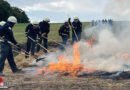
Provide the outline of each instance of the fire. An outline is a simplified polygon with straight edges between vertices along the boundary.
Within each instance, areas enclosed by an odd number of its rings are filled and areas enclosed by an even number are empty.
[[[130,59],[130,54],[126,53],[120,56],[122,57],[120,58],[125,59]]]
[[[87,42],[89,46],[89,48],[92,48],[92,45],[95,43],[97,43],[97,41],[95,37],[93,36],[95,35],[92,35],[90,40],[87,40]]]
[[[59,62],[55,63],[53,62],[49,63],[49,65],[42,68],[38,70],[38,74],[43,74],[45,77],[45,75],[58,73],[60,75],[65,75],[66,74],[70,76],[76,76],[82,71],[94,71],[97,69],[86,69],[82,63],[81,65],[80,54],[80,53],[78,49],[79,47],[79,43],[77,43],[73,45],[73,50],[74,48],[73,53],[72,60],[70,60],[70,58],[65,55],[61,56],[59,56],[58,61]],[[73,62],[70,62],[71,61]]]

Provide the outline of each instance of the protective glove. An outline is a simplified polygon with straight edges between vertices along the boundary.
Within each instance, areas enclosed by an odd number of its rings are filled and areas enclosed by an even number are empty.
[[[44,33],[43,32],[42,37],[46,37],[46,33]]]
[[[20,51],[21,51],[21,47],[18,43],[16,46],[17,46],[17,50]]]
[[[38,37],[37,40],[40,41],[41,37]]]

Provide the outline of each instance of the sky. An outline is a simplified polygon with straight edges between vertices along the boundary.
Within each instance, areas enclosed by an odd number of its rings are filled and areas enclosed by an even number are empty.
[[[45,17],[49,17],[52,23],[53,22],[62,22],[66,21],[68,17],[72,17],[73,18],[74,16],[78,16],[81,21],[86,22],[84,21],[100,20],[105,18],[107,19],[111,18],[115,20],[130,20],[129,16],[130,14],[130,7],[129,9],[130,4],[130,0],[5,0],[8,1],[11,5],[12,6],[16,6],[24,10],[30,19],[30,21],[38,20],[39,21],[43,20]],[[121,13],[124,12],[123,14]],[[120,7],[121,6],[123,7]]]

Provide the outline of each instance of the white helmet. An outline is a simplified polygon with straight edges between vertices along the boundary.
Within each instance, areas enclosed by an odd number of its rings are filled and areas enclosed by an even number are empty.
[[[78,20],[80,19],[76,16],[74,16],[74,20]]]
[[[32,24],[35,25],[39,24],[39,22],[37,21],[33,21]]]
[[[47,17],[45,17],[44,20],[46,22],[50,22],[50,19]]]
[[[8,22],[17,23],[17,21],[16,17],[12,16],[11,15],[8,19]]]
[[[1,21],[0,24],[0,26],[3,26],[6,22],[5,21]]]

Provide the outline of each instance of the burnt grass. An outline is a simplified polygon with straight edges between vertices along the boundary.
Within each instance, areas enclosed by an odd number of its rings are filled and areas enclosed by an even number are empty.
[[[40,75],[35,75],[19,74],[9,74],[9,73],[4,76],[3,77],[4,81],[7,85],[9,88],[6,90],[129,90],[130,86],[130,80],[128,79],[117,80],[109,79],[104,79],[96,77],[91,76],[81,77],[72,77],[50,76],[45,76],[47,77]]]
[[[6,72],[4,77],[3,75],[2,77],[4,82],[8,87],[8,89],[0,89],[1,90],[129,90],[130,88],[130,79],[126,79],[122,78],[121,79],[109,78],[102,78],[98,76],[89,75],[89,76],[72,77],[68,76],[58,76],[54,75],[52,76],[34,75],[22,73],[20,74],[14,74],[10,72]],[[59,45],[53,43],[49,43],[49,50],[50,48],[52,52],[56,50],[59,46]],[[22,44],[22,48],[25,48],[25,44]],[[18,63],[17,61],[16,65]],[[17,53],[16,56],[18,55]]]

